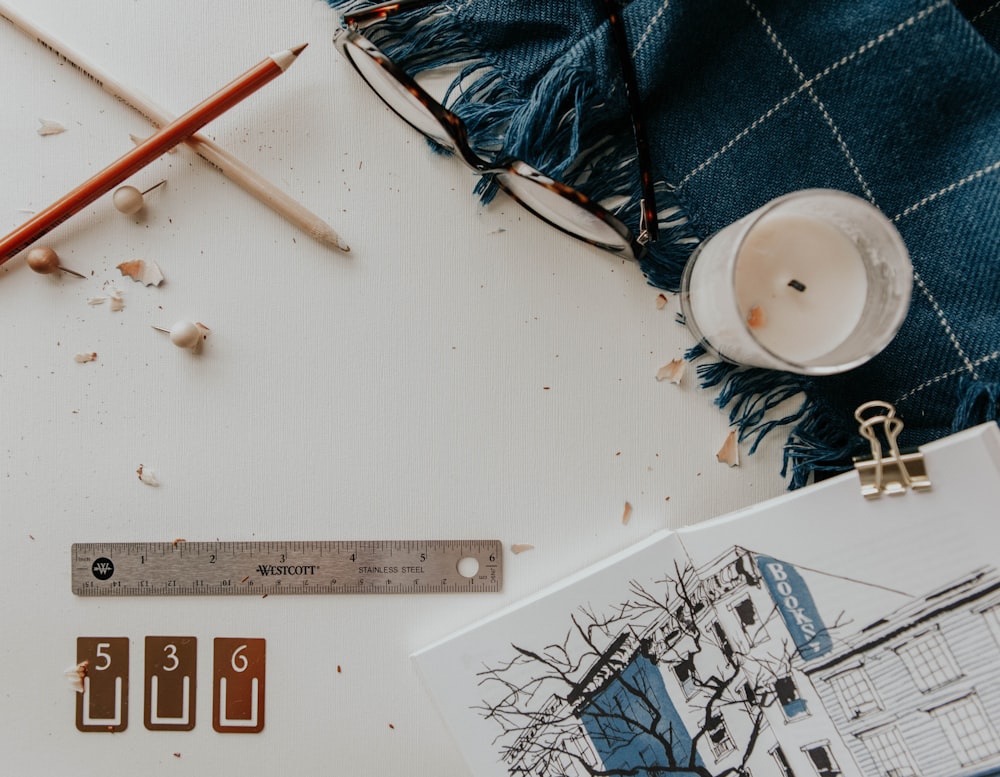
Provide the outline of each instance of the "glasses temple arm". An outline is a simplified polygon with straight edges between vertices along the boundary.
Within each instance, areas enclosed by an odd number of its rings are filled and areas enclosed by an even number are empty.
[[[642,245],[656,241],[658,234],[658,223],[651,161],[634,64],[629,51],[624,25],[620,16],[618,3],[613,0],[603,0],[610,24],[609,25],[613,41],[620,63],[636,145],[642,193],[640,224],[640,233],[636,240]]]
[[[603,0],[608,18],[614,46],[618,55],[630,111],[630,116],[636,145],[642,193],[640,223],[640,232],[636,240],[642,246],[658,238],[658,222],[648,138],[646,134],[635,69],[629,50],[623,22],[619,13],[619,4],[614,0]],[[383,3],[343,16],[343,22],[348,27],[386,18],[396,14],[441,3],[444,0],[397,0]]]
[[[396,14],[441,3],[444,0],[396,0],[392,2],[386,2],[368,8],[343,15],[343,23],[349,27],[383,19]]]

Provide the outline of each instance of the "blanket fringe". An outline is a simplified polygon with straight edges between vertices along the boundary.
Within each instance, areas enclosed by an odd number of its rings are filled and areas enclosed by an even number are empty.
[[[753,440],[748,453],[753,454],[764,438],[778,427],[790,427],[783,454],[782,477],[788,478],[789,489],[796,489],[808,484],[814,474],[825,472],[839,472],[850,468],[853,456],[863,453],[865,447],[854,426],[815,397],[810,390],[811,379],[797,374],[753,368],[718,361],[699,365],[697,371],[701,388],[719,388],[715,403],[721,409],[729,409],[729,423],[737,430],[740,441]],[[688,352],[689,357],[696,358],[704,353],[704,349],[697,345]],[[782,415],[774,416],[781,407],[793,407]]]
[[[597,89],[587,68],[556,62],[525,97],[514,90],[497,66],[471,45],[460,14],[447,7],[433,6],[384,20],[366,30],[366,36],[395,62],[412,74],[444,67],[458,68],[443,102],[464,120],[472,148],[499,161],[516,158],[581,191],[616,214],[634,231],[638,231],[641,193],[635,149],[622,88]],[[744,368],[721,362],[697,367],[703,388],[721,387],[715,404],[729,411],[730,422],[738,429],[740,440],[752,439],[751,455],[766,435],[779,426],[792,426],[784,454],[782,477],[790,476],[790,489],[805,485],[814,471],[844,469],[857,449],[857,432],[808,395],[809,379],[792,374]],[[694,232],[683,197],[663,181],[657,187],[660,236],[640,265],[650,285],[677,292],[685,263],[702,236]],[[494,198],[499,188],[490,176],[482,177],[474,190],[485,204]],[[797,409],[778,418],[770,418],[772,410],[799,395],[804,397]],[[367,5],[362,0],[329,1],[342,10]],[[699,345],[687,352],[688,360],[705,355]],[[588,62],[591,56],[566,58],[576,62]],[[970,400],[970,406],[979,407],[979,396]],[[996,407],[996,393],[988,400]]]
[[[444,67],[458,67],[442,102],[464,120],[471,146],[479,153],[501,160],[519,158],[551,177],[578,189],[616,214],[635,232],[639,231],[640,189],[636,154],[622,87],[609,94],[595,87],[592,74],[586,68],[557,61],[525,97],[510,86],[502,71],[472,45],[462,16],[444,3],[382,20],[364,30],[367,38],[412,75]],[[661,182],[658,188],[660,238],[641,263],[641,269],[651,286],[677,291],[684,266],[698,238],[691,227],[683,204],[669,186]],[[484,204],[490,202],[499,190],[494,180],[485,175],[474,188]],[[368,6],[365,0],[329,0],[341,13]],[[431,142],[431,147],[440,152],[444,149]],[[579,45],[594,45],[589,39]]]
[[[966,376],[960,379],[958,389],[958,404],[953,418],[951,432],[956,432],[990,421],[1000,421],[1000,383],[994,382],[980,381]]]
[[[868,455],[868,446],[860,436],[853,418],[848,418],[817,398],[811,390],[812,380],[795,374],[748,368],[724,362],[701,364],[697,369],[701,388],[720,387],[715,402],[721,409],[729,408],[729,421],[737,430],[740,441],[753,439],[749,452],[753,453],[765,436],[778,427],[791,426],[783,453],[782,477],[787,477],[790,490],[800,488],[820,474],[842,472],[851,469],[855,456]],[[961,377],[955,391],[957,406],[950,428],[941,429],[939,433],[928,432],[912,442],[919,444],[984,423],[1000,421],[1000,383]],[[797,409],[779,418],[771,417],[776,407],[798,396],[802,398]],[[705,352],[699,345],[689,351],[689,357],[696,358]]]

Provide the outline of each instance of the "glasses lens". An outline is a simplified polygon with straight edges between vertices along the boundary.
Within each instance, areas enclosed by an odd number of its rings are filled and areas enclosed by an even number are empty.
[[[529,209],[551,224],[567,232],[615,251],[626,250],[630,243],[612,225],[566,197],[539,182],[527,177],[504,172],[497,174],[498,183]]]
[[[380,62],[369,52],[357,45],[348,45],[344,50],[361,75],[382,100],[405,121],[421,132],[446,148],[453,148],[454,144],[438,120],[417,97],[413,94]]]

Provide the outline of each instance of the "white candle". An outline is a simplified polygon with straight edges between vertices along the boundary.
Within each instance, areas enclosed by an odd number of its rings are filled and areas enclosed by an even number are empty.
[[[882,350],[894,336],[907,312],[912,284],[912,269],[904,243],[893,226],[874,206],[852,195],[832,190],[807,190],[782,196],[715,234],[701,245],[689,262],[682,282],[681,303],[687,324],[707,349],[732,362],[809,374],[829,374],[856,367]]]
[[[769,351],[791,362],[805,363],[828,354],[844,342],[861,319],[867,292],[867,275],[860,252],[846,235],[825,221],[806,216],[778,214],[763,218],[747,236],[739,251],[734,270],[734,288],[739,309],[754,338]]]

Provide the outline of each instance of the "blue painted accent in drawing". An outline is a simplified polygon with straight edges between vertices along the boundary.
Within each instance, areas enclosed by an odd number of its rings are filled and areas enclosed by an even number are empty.
[[[791,719],[799,715],[807,712],[807,707],[805,699],[797,699],[782,705],[785,717]]]
[[[578,715],[606,770],[624,770],[667,765],[673,763],[682,766],[688,763],[692,753],[692,739],[668,694],[659,668],[647,657],[638,653],[625,669],[594,696]],[[702,762],[695,752],[694,765],[701,768]],[[694,777],[695,772],[670,772],[681,776],[689,774]],[[659,720],[653,728],[654,715]]]
[[[794,643],[803,659],[810,660],[824,655],[832,649],[832,639],[823,622],[807,585],[798,571],[791,564],[763,555],[756,555],[756,562],[770,594],[788,629]]]

